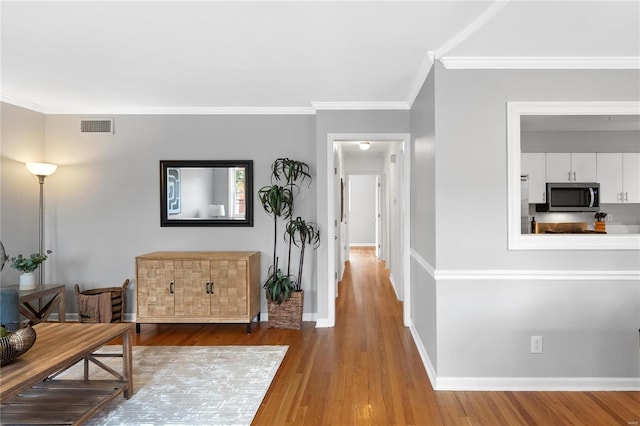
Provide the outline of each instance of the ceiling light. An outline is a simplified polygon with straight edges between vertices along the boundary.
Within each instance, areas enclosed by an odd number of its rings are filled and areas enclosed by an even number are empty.
[[[370,142],[360,142],[359,145],[360,150],[366,151],[367,150],[370,148]]]

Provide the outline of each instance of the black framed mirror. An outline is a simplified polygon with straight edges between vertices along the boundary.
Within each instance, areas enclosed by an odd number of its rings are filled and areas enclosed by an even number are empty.
[[[160,160],[160,208],[161,226],[253,226],[253,160]]]

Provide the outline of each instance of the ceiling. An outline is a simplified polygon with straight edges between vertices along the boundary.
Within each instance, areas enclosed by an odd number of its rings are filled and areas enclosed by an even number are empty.
[[[640,68],[640,1],[262,1],[5,1],[0,2],[1,34],[1,100],[45,113],[312,113],[320,109],[409,109],[435,59],[450,68]]]

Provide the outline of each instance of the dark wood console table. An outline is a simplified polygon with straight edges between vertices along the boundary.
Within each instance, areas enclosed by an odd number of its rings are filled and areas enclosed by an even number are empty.
[[[18,291],[19,303],[19,312],[28,319],[32,325],[45,321],[57,306],[58,312],[58,322],[65,322],[65,285],[37,285],[35,288],[23,290],[16,286],[10,286],[7,288],[13,288]],[[52,297],[44,306],[34,305],[34,301],[38,301],[48,297]]]

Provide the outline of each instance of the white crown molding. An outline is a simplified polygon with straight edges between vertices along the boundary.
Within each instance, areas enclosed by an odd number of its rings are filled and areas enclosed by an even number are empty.
[[[428,52],[428,53],[423,60],[417,73],[409,93],[407,100],[407,105],[411,108],[424,84],[435,62],[435,54],[432,52]]]
[[[58,107],[46,106],[38,104],[6,94],[0,94],[0,101],[27,109],[45,114],[76,115],[96,114],[109,115],[314,115],[317,111],[311,107]]]
[[[45,106],[38,104],[3,93],[0,93],[0,101],[9,104],[23,108],[33,111],[45,114],[47,109]]]
[[[312,102],[312,105],[315,110],[410,110],[410,104],[406,102]]]
[[[445,56],[438,58],[446,69],[640,69],[640,57],[488,57]]]
[[[488,22],[500,12],[511,0],[497,0],[492,4],[481,14],[477,18],[461,31],[454,36],[434,52],[435,59],[439,59],[445,55],[483,27]]]

